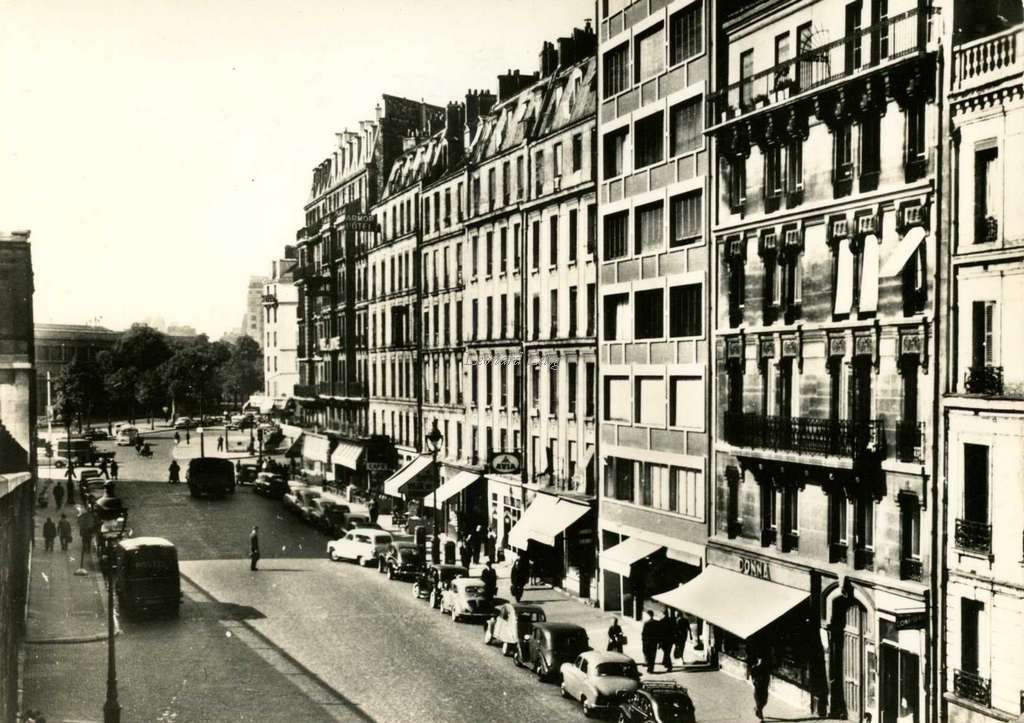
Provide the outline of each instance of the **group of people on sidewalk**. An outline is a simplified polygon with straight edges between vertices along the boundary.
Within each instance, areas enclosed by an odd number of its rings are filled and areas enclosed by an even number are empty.
[[[649,609],[644,612],[644,621],[641,631],[641,643],[646,666],[649,672],[654,671],[658,650],[662,650],[662,663],[668,673],[673,670],[673,658],[682,661],[686,643],[689,636],[689,625],[686,618],[674,615],[667,609],[660,620],[656,619],[653,611]],[[609,631],[609,650],[612,650],[612,633],[618,627],[618,636],[622,635],[616,619]],[[621,642],[616,649],[621,652]]]
[[[43,526],[44,548],[45,551],[53,551],[54,547],[54,540],[59,536],[62,551],[67,551],[72,538],[72,532],[71,525],[65,513],[61,513],[59,522],[55,524],[52,518],[48,516]]]

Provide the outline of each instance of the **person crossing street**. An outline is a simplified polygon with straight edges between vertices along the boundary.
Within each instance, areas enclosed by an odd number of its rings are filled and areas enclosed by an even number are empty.
[[[171,464],[170,464],[168,469],[169,473],[169,483],[180,483],[179,471],[180,473],[180,467],[177,460],[172,460]]]
[[[258,526],[253,526],[250,536],[250,571],[257,571],[257,564],[260,558],[260,553],[258,533]]]

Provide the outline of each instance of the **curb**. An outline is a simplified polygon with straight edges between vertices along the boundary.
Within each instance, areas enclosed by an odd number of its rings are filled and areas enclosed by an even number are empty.
[[[104,633],[99,635],[63,638],[41,639],[27,639],[23,641],[25,645],[57,645],[87,643],[99,642],[108,640],[108,634]],[[118,626],[115,630],[115,637],[121,634],[121,630]]]
[[[252,625],[246,620],[242,619],[237,622],[275,651],[304,674],[338,699],[340,703],[360,720],[375,723],[375,719],[367,713],[358,705],[310,669]],[[184,572],[180,572],[181,577],[211,600],[217,601],[216,597]]]

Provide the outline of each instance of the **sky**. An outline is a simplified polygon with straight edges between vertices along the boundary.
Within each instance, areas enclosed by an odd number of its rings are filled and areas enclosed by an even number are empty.
[[[193,327],[215,338],[240,326],[249,276],[270,273],[270,263],[301,227],[314,167],[331,153],[335,133],[371,118],[383,92],[439,104],[462,98],[469,88],[497,90],[496,75],[510,69],[535,72],[542,42],[566,35],[594,16],[594,0],[316,0],[280,2],[249,0],[0,0],[0,230],[31,229],[36,322],[97,323],[119,330],[150,315]]]

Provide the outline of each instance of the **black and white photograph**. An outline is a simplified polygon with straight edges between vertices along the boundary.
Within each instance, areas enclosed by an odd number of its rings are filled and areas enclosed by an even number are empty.
[[[619,723],[1024,723],[1024,206],[1011,189],[1024,187],[1024,0],[0,0],[0,723],[551,723],[591,718]]]

